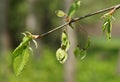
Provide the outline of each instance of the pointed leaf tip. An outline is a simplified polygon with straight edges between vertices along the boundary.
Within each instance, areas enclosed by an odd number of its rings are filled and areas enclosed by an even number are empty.
[[[75,1],[71,6],[68,12],[68,16],[72,17],[80,6],[80,1],[78,0],[79,1]]]

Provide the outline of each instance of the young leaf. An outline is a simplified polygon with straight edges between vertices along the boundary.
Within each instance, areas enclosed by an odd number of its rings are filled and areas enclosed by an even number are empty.
[[[108,19],[108,23],[107,30],[106,34],[108,39],[111,39],[111,36],[112,24],[110,19]]]
[[[29,55],[30,41],[32,38],[32,36],[30,35],[25,34],[25,35],[22,42],[20,44],[13,52],[12,55],[12,62],[14,71],[17,77],[19,74],[20,74],[24,67],[27,61],[28,61]]]
[[[75,58],[76,57],[80,57],[81,60],[83,60],[86,56],[87,53],[85,49],[81,49],[78,47],[76,47],[74,51]]]
[[[61,44],[61,48],[59,48],[56,52],[57,61],[58,59],[60,63],[64,63],[66,61],[67,57],[67,52],[70,46],[70,43],[66,32],[65,29],[62,33],[61,39],[62,43]]]
[[[70,46],[70,43],[66,32],[64,32],[66,31],[62,32],[62,36],[61,39],[62,43],[61,44],[61,48],[65,50],[65,51],[69,51],[68,50]]]
[[[75,14],[76,10],[80,7],[80,1],[78,0],[79,1],[75,1],[71,6],[68,12],[68,16],[71,17]]]
[[[102,31],[105,32],[108,22],[106,21],[105,21],[102,26]]]
[[[104,16],[104,18],[105,20],[102,26],[102,29],[104,33],[106,30],[106,35],[108,39],[111,39],[111,35],[112,25],[111,18],[112,20],[112,15],[108,15],[110,14]]]
[[[66,60],[67,58],[67,52],[64,50],[60,48],[59,48],[56,53],[57,60],[61,63],[63,64]]]
[[[21,72],[23,69],[25,65],[28,60],[29,56],[29,48],[28,50],[29,46],[26,46],[26,49],[22,50],[23,49],[20,50],[21,52],[21,55],[16,56],[13,61],[13,66],[16,76],[18,76]],[[20,55],[20,52],[17,53],[19,53]]]
[[[59,10],[55,12],[58,17],[64,17],[65,15],[65,13],[61,10]]]

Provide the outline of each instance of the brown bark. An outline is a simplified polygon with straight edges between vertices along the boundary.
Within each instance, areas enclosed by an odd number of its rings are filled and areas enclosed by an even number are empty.
[[[71,27],[70,29],[68,26],[67,31],[71,45],[71,46],[68,52],[68,58],[66,62],[65,61],[64,70],[64,76],[65,82],[74,82],[75,78],[75,66],[76,68],[75,62],[75,58],[73,53],[74,51],[74,49],[76,45],[76,36],[75,32]],[[65,6],[67,12],[73,0],[65,0]]]

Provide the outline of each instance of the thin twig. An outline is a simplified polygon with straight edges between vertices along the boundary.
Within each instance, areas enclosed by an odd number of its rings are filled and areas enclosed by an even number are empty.
[[[115,6],[114,6],[104,9],[91,13],[77,18],[75,18],[70,22],[73,23],[71,22],[76,22],[77,21],[91,16],[105,12],[111,10],[115,8],[118,9],[120,8],[120,4],[119,4]]]
[[[40,35],[39,38],[43,37],[47,35],[56,31],[68,25],[70,23],[67,23],[69,22],[65,23],[49,31]]]
[[[77,18],[73,18],[70,22],[65,23],[49,31],[40,35],[39,38],[43,37],[58,30],[64,27],[65,26],[69,25],[69,24],[80,20],[88,17],[102,13],[113,9],[115,8],[116,10],[120,8],[120,4],[107,8],[94,12],[83,16]]]

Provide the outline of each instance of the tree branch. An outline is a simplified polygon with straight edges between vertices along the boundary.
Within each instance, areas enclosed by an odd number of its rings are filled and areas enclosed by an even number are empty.
[[[49,31],[40,35],[39,38],[43,37],[47,35],[56,31],[68,25],[70,23],[67,23],[69,22],[65,23]]]
[[[110,10],[115,9],[116,10],[120,8],[120,4],[107,8],[103,9],[89,14],[76,18],[74,18],[69,22],[63,24],[47,32],[40,35],[39,36],[38,38],[44,37],[45,36],[58,30],[64,27],[65,26],[69,25],[71,23],[78,21],[82,19],[84,19],[88,17],[102,13]]]
[[[111,10],[115,8],[115,9],[119,9],[120,8],[120,4],[117,5],[104,9],[91,13],[77,18],[75,18],[70,22],[73,23],[71,22],[76,22],[77,21],[91,16],[105,12]]]

